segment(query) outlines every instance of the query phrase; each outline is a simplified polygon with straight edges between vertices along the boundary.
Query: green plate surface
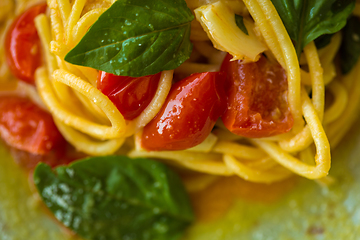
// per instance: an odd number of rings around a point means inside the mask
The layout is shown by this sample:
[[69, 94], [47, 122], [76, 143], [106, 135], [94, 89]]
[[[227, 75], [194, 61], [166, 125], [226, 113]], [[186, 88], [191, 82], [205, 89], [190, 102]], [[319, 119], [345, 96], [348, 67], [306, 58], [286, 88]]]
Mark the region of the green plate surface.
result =
[[358, 121], [336, 149], [332, 151], [332, 166], [330, 174], [336, 179], [336, 183], [327, 188], [321, 187], [313, 181], [302, 179], [297, 187], [280, 200], [273, 204], [263, 204], [246, 201], [238, 201], [222, 219], [208, 223], [198, 223], [191, 227], [183, 240], [237, 240], [241, 239], [252, 240], [276, 240], [289, 239], [293, 240], [302, 239], [351, 240], [360, 239], [360, 125]]
[[[225, 240], [252, 239], [257, 240], [264, 239], [268, 240], [293, 239], [360, 239], [360, 124], [357, 123], [351, 130], [351, 135], [347, 135], [339, 147], [333, 151], [331, 175], [337, 179], [336, 183], [329, 188], [323, 188], [313, 181], [302, 179], [296, 188], [277, 202], [270, 204], [255, 203], [243, 200], [239, 200], [225, 216], [212, 222], [196, 223], [188, 230], [183, 239], [188, 240]], [[29, 196], [33, 194], [29, 187], [28, 178], [14, 163], [5, 147], [0, 144], [0, 240], [43, 240], [72, 239], [69, 235], [65, 234], [49, 215], [45, 214], [42, 208]]]

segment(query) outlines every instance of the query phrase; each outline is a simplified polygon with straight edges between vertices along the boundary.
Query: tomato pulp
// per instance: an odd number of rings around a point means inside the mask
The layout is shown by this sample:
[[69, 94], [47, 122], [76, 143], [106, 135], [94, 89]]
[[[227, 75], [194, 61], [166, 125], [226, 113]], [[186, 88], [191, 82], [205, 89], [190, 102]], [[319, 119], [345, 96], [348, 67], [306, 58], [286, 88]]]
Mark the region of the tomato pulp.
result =
[[231, 56], [229, 53], [222, 64], [221, 70], [227, 73], [226, 93], [228, 97], [227, 100], [228, 107], [222, 117], [223, 123], [232, 133], [243, 136], [252, 138], [267, 137], [276, 135], [287, 132], [293, 127], [293, 120], [287, 100], [287, 78], [284, 69], [278, 64], [271, 63], [263, 56], [256, 62], [243, 64], [241, 60], [231, 61]]
[[5, 40], [5, 54], [8, 66], [13, 75], [22, 80], [29, 83], [34, 84], [34, 74], [36, 69], [40, 66], [42, 61], [41, 52], [41, 45], [35, 25], [34, 20], [36, 16], [46, 11], [47, 5], [45, 4], [40, 4], [30, 8], [14, 20], [7, 32]]
[[217, 72], [206, 72], [204, 73], [196, 73], [174, 84], [171, 89], [164, 105], [158, 114], [149, 124], [144, 127], [141, 140], [142, 147], [148, 150], [160, 151], [161, 150], [181, 150], [196, 146], [202, 142], [209, 135], [217, 120], [225, 110], [226, 107], [224, 87], [225, 74]]
[[147, 107], [155, 95], [157, 90], [161, 74], [161, 73], [156, 74], [147, 76], [139, 77], [117, 76], [107, 72], [100, 71], [98, 76], [97, 87], [103, 94], [107, 95], [110, 100], [114, 103], [126, 120], [131, 120], [135, 118], [140, 115], [143, 110]]

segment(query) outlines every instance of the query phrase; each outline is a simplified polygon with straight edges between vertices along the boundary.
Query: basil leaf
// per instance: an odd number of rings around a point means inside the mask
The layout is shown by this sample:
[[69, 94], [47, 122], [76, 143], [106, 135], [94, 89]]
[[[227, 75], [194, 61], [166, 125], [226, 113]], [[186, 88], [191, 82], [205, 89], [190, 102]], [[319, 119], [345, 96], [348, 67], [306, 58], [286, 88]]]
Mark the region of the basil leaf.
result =
[[240, 15], [235, 14], [235, 21], [238, 27], [247, 35], [249, 35], [243, 20], [243, 17]]
[[167, 168], [164, 164], [146, 159], [133, 159], [123, 156], [109, 156], [105, 157], [93, 157], [76, 162], [66, 167], [57, 167], [54, 173], [49, 166], [42, 163], [38, 165], [34, 173], [34, 181], [41, 196], [45, 203], [59, 221], [86, 239], [93, 240], [99, 240], [103, 239], [112, 240], [126, 239], [131, 240], [169, 240], [177, 239], [193, 219], [193, 214], [184, 188], [178, 176]]
[[297, 0], [271, 0], [277, 10], [292, 40], [294, 40], [295, 48], [298, 56], [300, 56], [302, 50], [307, 44], [324, 34], [330, 34], [335, 33], [342, 29], [345, 25], [348, 17], [351, 13], [355, 5], [355, 0], [305, 0], [301, 1]]
[[354, 16], [349, 19], [347, 24], [343, 31], [343, 40], [342, 45], [340, 50], [341, 60], [341, 64], [340, 64], [342, 72], [345, 74], [349, 73], [351, 70], [355, 65], [359, 59], [360, 55], [360, 20]]
[[155, 74], [161, 71], [175, 69], [190, 57], [192, 49], [192, 45], [190, 41], [190, 24], [194, 17], [184, 0], [173, 0], [169, 1], [157, 0], [118, 0], [113, 3], [111, 7], [101, 15], [77, 45], [66, 55], [65, 60], [73, 64], [90, 67], [117, 75], [131, 76], [136, 77]]

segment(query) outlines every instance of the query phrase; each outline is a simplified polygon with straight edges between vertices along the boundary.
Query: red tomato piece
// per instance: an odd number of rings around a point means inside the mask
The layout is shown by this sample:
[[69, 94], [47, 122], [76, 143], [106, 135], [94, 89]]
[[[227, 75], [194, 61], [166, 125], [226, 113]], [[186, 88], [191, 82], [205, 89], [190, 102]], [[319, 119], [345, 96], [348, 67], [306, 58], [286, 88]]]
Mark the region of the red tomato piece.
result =
[[36, 69], [40, 66], [42, 61], [41, 52], [41, 45], [35, 25], [34, 20], [36, 16], [46, 11], [47, 5], [45, 4], [40, 4], [30, 8], [14, 20], [7, 32], [5, 40], [5, 52], [7, 63], [13, 75], [22, 80], [29, 83], [34, 84], [34, 74]]
[[225, 110], [226, 107], [224, 87], [225, 74], [217, 72], [207, 72], [203, 73], [196, 73], [174, 84], [171, 89], [164, 105], [158, 114], [149, 124], [144, 127], [141, 140], [142, 147], [148, 150], [183, 150], [200, 144], [209, 135], [217, 120]]
[[261, 57], [259, 62], [243, 64], [240, 60], [234, 61], [230, 61], [232, 57], [229, 53], [222, 65], [221, 70], [227, 73], [227, 79], [226, 88], [228, 107], [222, 117], [223, 123], [232, 133], [243, 136], [252, 138], [267, 137], [276, 135], [287, 132], [293, 127], [293, 120], [287, 100], [287, 78], [284, 69], [278, 64], [270, 63], [265, 57]]
[[135, 118], [140, 115], [143, 110], [147, 107], [155, 95], [157, 90], [161, 74], [161, 73], [156, 74], [147, 76], [139, 77], [117, 76], [107, 72], [100, 71], [98, 76], [97, 87], [101, 92], [108, 96], [108, 97], [115, 105], [127, 121]]
[[45, 154], [58, 147], [66, 143], [65, 141], [53, 122], [52, 116], [27, 99], [18, 97], [0, 97], [0, 136], [11, 146], [21, 150], [36, 154]]
[[55, 167], [63, 165], [67, 165], [75, 160], [80, 159], [86, 157], [86, 155], [80, 152], [76, 151], [68, 145], [64, 144], [55, 149], [50, 151], [45, 154], [36, 154], [21, 150], [14, 148], [10, 148], [11, 154], [14, 160], [17, 164], [23, 168], [28, 170], [32, 170], [36, 167], [39, 162], [43, 162], [47, 164], [52, 167]]
[[17, 164], [23, 168], [30, 170], [34, 169], [39, 162], [43, 162], [53, 167], [60, 165], [62, 165], [58, 163], [62, 160], [62, 156], [64, 152], [58, 151], [51, 151], [45, 154], [36, 154], [21, 150], [14, 148], [11, 149], [11, 154], [14, 160]]

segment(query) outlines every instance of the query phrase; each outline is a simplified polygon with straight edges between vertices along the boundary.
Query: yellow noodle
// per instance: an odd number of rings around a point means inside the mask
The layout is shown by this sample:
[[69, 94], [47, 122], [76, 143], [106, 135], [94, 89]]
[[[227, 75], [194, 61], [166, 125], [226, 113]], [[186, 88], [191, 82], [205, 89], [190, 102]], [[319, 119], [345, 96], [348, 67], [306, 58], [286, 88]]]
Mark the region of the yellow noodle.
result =
[[218, 139], [214, 134], [210, 133], [204, 141], [197, 145], [191, 148], [186, 149], [185, 151], [191, 151], [207, 153], [211, 151], [216, 143]]
[[291, 131], [286, 133], [285, 133], [270, 137], [262, 138], [261, 138], [262, 140], [273, 141], [282, 141], [287, 140], [295, 136], [294, 135]]
[[[325, 47], [319, 50], [318, 54], [320, 58], [321, 66], [323, 67], [324, 71], [323, 80], [324, 78], [324, 85], [326, 85], [332, 81], [336, 75], [336, 70], [334, 62], [334, 59], [340, 47], [341, 42], [342, 38], [340, 33], [336, 33], [331, 39], [331, 42]], [[301, 79], [302, 83], [307, 85], [311, 85], [311, 81], [309, 73], [308, 73], [303, 70], [301, 70]], [[302, 54], [301, 57], [300, 64], [307, 64], [305, 54]]]
[[83, 152], [89, 155], [99, 156], [103, 156], [112, 154], [116, 152], [120, 148], [124, 142], [125, 138], [114, 139], [110, 140], [102, 141], [97, 141], [92, 139], [80, 132], [65, 124], [57, 118], [54, 118], [55, 123], [61, 133], [66, 140], [71, 144], [79, 151]]
[[231, 133], [229, 130], [220, 128], [216, 128], [211, 132], [216, 135], [219, 140], [231, 141], [240, 140], [238, 139], [243, 139], [244, 137]]
[[335, 57], [338, 52], [341, 45], [342, 37], [341, 33], [340, 32], [335, 34], [334, 35], [331, 39], [330, 43], [326, 46], [318, 51], [319, 52], [320, 60], [322, 65], [325, 66], [333, 62], [333, 61]]
[[[324, 85], [326, 85], [330, 83], [336, 76], [337, 75], [336, 70], [335, 64], [334, 63], [330, 63], [326, 65], [327, 66], [322, 65], [323, 69], [323, 79]], [[301, 69], [301, 80], [302, 84], [307, 85], [312, 85], [311, 77], [309, 73]]]
[[[330, 43], [324, 47], [318, 50], [318, 54], [322, 65], [324, 66], [330, 63], [332, 63], [340, 47], [342, 39], [342, 35], [340, 32], [335, 34], [331, 37]], [[306, 57], [304, 53], [302, 53], [299, 61], [300, 63], [300, 65], [306, 65], [307, 63]]]
[[249, 168], [254, 168], [261, 171], [268, 170], [277, 166], [278, 164], [277, 162], [272, 159], [272, 158], [267, 156], [261, 159], [254, 161], [248, 161], [246, 162], [246, 166], [251, 167]]
[[[315, 164], [314, 155], [312, 150], [310, 147], [304, 150], [299, 153], [300, 157], [301, 160], [306, 163], [310, 165], [314, 165]], [[330, 176], [327, 176], [322, 178], [314, 180], [320, 185], [324, 187], [328, 187], [329, 186], [335, 182], [335, 179]]]
[[316, 179], [324, 177], [327, 175], [330, 168], [330, 146], [323, 128], [321, 122], [318, 117], [315, 109], [310, 100], [304, 91], [302, 95], [303, 102], [302, 109], [305, 119], [313, 137], [316, 148], [316, 159], [315, 157], [316, 166], [311, 166], [307, 164], [300, 162], [299, 160], [283, 150], [277, 145], [271, 142], [262, 140], [253, 139], [249, 140], [262, 149], [277, 162], [286, 168], [302, 176], [306, 177], [310, 179]]
[[90, 84], [91, 84], [95, 87], [97, 86], [97, 82], [98, 72], [97, 70], [89, 67], [77, 66], [76, 67], [82, 74]]
[[304, 49], [304, 52], [309, 63], [310, 73], [312, 84], [312, 100], [314, 107], [315, 108], [319, 119], [322, 121], [324, 112], [325, 90], [323, 79], [323, 70], [322, 68], [319, 60], [317, 51], [314, 42], [310, 42]]
[[67, 18], [66, 37], [66, 44], [72, 46], [72, 32], [81, 15], [81, 13], [83, 9], [86, 2], [86, 0], [75, 0], [75, 1], [72, 7], [72, 10], [68, 19]]
[[[7, 63], [5, 55], [5, 47], [2, 47], [0, 49], [0, 84], [10, 86], [13, 85], [10, 83], [14, 81], [13, 78], [10, 73]], [[5, 35], [6, 30], [10, 25], [11, 24], [11, 20], [7, 20], [4, 24], [2, 28], [0, 28], [0, 34], [1, 34], [0, 38], [0, 42], [1, 46], [4, 46], [6, 34]], [[5, 90], [5, 86], [4, 87]]]
[[231, 170], [242, 178], [249, 181], [263, 183], [269, 183], [279, 181], [287, 178], [291, 176], [292, 174], [293, 173], [284, 169], [278, 170], [273, 169], [268, 171], [259, 171], [248, 167], [238, 161], [233, 157], [230, 155], [225, 154], [224, 157], [224, 161], [230, 170]]
[[[55, 56], [51, 53], [49, 49], [51, 39], [50, 32], [50, 28], [49, 23], [47, 17], [43, 14], [41, 14], [35, 18], [35, 25], [37, 29], [42, 45], [42, 48], [45, 59], [46, 64], [48, 73], [49, 74], [49, 78], [51, 78], [51, 74], [54, 70], [58, 68], [57, 60], [56, 60]], [[63, 85], [58, 83], [52, 82], [55, 91], [57, 96], [61, 101], [66, 102], [68, 106], [70, 105], [68, 101], [70, 99], [70, 95], [69, 90], [66, 86]]]
[[67, 27], [67, 23], [71, 10], [71, 6], [69, 1], [67, 0], [57, 0], [58, 6], [58, 7], [63, 24], [63, 26]]
[[110, 121], [109, 120], [103, 111], [97, 106], [92, 101], [82, 94], [77, 91], [73, 91], [73, 92], [81, 104], [82, 102], [82, 109], [83, 107], [85, 111], [83, 111], [89, 114], [85, 114], [89, 119], [93, 119], [92, 120], [105, 125], [110, 125]]
[[239, 144], [234, 142], [224, 141], [218, 141], [214, 147], [213, 147], [212, 151], [216, 153], [228, 154], [241, 159], [248, 159], [252, 160], [259, 159], [263, 158], [267, 156], [263, 151], [253, 147]]
[[[98, 74], [98, 71], [94, 69], [93, 68], [91, 72], [96, 76], [91, 76], [91, 80], [87, 79], [89, 78], [82, 73], [84, 72], [88, 74], [90, 73], [85, 70], [85, 67], [82, 67], [74, 65], [69, 63], [62, 60], [62, 66], [61, 68], [73, 73], [74, 74], [81, 78], [95, 87], [96, 87], [96, 83]], [[60, 57], [62, 59], [65, 57], [63, 56], [57, 56]]]
[[163, 71], [161, 74], [160, 79], [156, 93], [152, 100], [149, 104], [140, 115], [131, 121], [127, 127], [127, 136], [132, 135], [138, 131], [139, 129], [143, 127], [153, 119], [160, 110], [164, 103], [171, 88], [173, 75], [173, 71], [172, 70], [170, 71]]
[[348, 101], [348, 94], [344, 86], [339, 82], [335, 80], [328, 85], [328, 88], [334, 97], [334, 101], [331, 106], [327, 109], [326, 110], [324, 114], [324, 124], [328, 124], [332, 122], [341, 117], [342, 117], [344, 111], [345, 111]]
[[77, 77], [63, 70], [56, 70], [53, 74], [53, 79], [71, 87], [83, 94], [94, 101], [94, 103], [102, 109], [108, 117], [113, 126], [109, 126], [101, 125], [79, 117], [67, 110], [59, 103], [54, 94], [49, 81], [44, 70], [40, 68], [36, 73], [36, 80], [39, 92], [52, 114], [66, 124], [71, 126], [80, 131], [89, 134], [89, 135], [99, 139], [110, 139], [122, 137], [125, 132], [125, 121], [123, 117], [111, 101], [98, 90], [91, 85]]
[[43, 47], [43, 51], [45, 58], [45, 62], [48, 70], [50, 74], [51, 73], [57, 68], [57, 62], [55, 56], [50, 52], [49, 47], [51, 40], [51, 36], [49, 23], [47, 18], [45, 14], [39, 14], [35, 19], [35, 23], [39, 37], [40, 37]]
[[[304, 51], [307, 59], [309, 63], [311, 80], [312, 82], [312, 100], [318, 116], [317, 116], [322, 122], [324, 110], [324, 85], [322, 75], [323, 71], [320, 64], [315, 45], [313, 42], [304, 47]], [[299, 133], [292, 138], [285, 140], [280, 141], [279, 143], [282, 149], [289, 152], [293, 152], [300, 151], [308, 147], [313, 141], [310, 130], [309, 126], [305, 126]]]
[[356, 119], [358, 115], [360, 100], [360, 61], [358, 61], [351, 72], [342, 79], [343, 83], [351, 84], [348, 86], [349, 96], [349, 100], [344, 112], [342, 114], [341, 118], [339, 118], [334, 122], [327, 126], [327, 133], [332, 147], [335, 147], [340, 141]]
[[62, 43], [54, 40], [50, 42], [50, 47], [49, 45], [50, 51], [50, 52], [58, 56], [58, 57], [63, 56], [65, 56], [67, 52], [67, 46]]
[[229, 8], [230, 8], [237, 14], [245, 17], [249, 15], [249, 13], [246, 8], [245, 4], [241, 1], [235, 0], [223, 0]]
[[80, 40], [85, 34], [91, 25], [93, 25], [93, 24], [106, 9], [104, 8], [99, 8], [90, 11], [83, 15], [74, 27], [73, 30], [72, 34], [73, 36], [73, 43], [76, 44], [80, 41]]
[[[93, 101], [81, 94], [77, 91], [72, 91], [77, 97], [83, 105], [84, 110], [86, 110], [90, 113], [92, 114], [93, 118], [94, 118], [98, 119], [101, 123], [105, 123], [107, 124], [109, 123], [108, 119], [106, 115]], [[78, 77], [85, 81], [88, 80], [82, 73], [84, 72], [80, 71], [78, 67], [68, 63], [64, 63], [62, 67], [62, 69], [66, 70], [72, 73]], [[62, 100], [62, 103], [65, 104], [69, 100]], [[90, 84], [94, 87], [96, 87], [96, 83], [95, 86], [90, 81]], [[55, 81], [53, 84], [58, 84], [59, 86], [59, 83]], [[61, 84], [60, 85], [64, 86], [68, 87], [65, 85]], [[97, 76], [97, 73], [94, 75]]]
[[54, 40], [57, 41], [61, 42], [63, 40], [64, 34], [64, 28], [61, 22], [61, 19], [60, 14], [56, 8], [52, 8], [50, 5], [50, 12], [51, 26], [53, 37]]
[[329, 84], [336, 76], [337, 75], [336, 70], [335, 64], [334, 63], [330, 63], [328, 64], [324, 66], [323, 65], [324, 73], [323, 77], [324, 85], [325, 85]]

